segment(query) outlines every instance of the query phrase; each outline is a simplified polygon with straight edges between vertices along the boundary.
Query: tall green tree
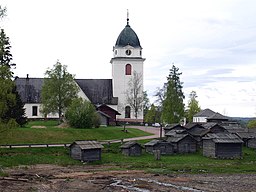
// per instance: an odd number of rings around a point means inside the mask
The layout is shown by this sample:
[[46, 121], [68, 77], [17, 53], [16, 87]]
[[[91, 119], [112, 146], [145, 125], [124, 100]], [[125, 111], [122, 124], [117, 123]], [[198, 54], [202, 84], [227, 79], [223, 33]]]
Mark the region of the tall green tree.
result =
[[187, 117], [189, 122], [193, 122], [193, 116], [197, 113], [201, 111], [199, 104], [200, 103], [196, 100], [197, 96], [196, 92], [195, 91], [191, 91], [191, 92], [189, 96], [190, 100], [188, 102]]
[[165, 123], [179, 123], [180, 121], [184, 116], [184, 105], [183, 101], [185, 97], [182, 91], [183, 86], [181, 85], [183, 84], [180, 80], [180, 75], [183, 73], [179, 72], [179, 68], [178, 68], [173, 65], [167, 78], [166, 90], [164, 94], [164, 97], [162, 109], [162, 121]]
[[11, 108], [15, 106], [16, 102], [16, 98], [14, 92], [13, 94], [13, 89], [15, 85], [12, 79], [13, 77], [13, 73], [11, 70], [11, 66], [15, 65], [11, 62], [12, 60], [12, 55], [10, 51], [11, 45], [10, 47], [9, 39], [6, 35], [3, 28], [2, 30], [1, 28], [0, 37], [0, 91], [0, 121], [7, 121], [11, 118], [6, 117], [6, 112]]
[[144, 98], [143, 91], [142, 78], [142, 74], [135, 71], [134, 71], [132, 76], [128, 83], [129, 88], [130, 89], [126, 91], [126, 100], [128, 104], [134, 112], [134, 115], [137, 120], [138, 115], [143, 109], [143, 102]]
[[148, 97], [147, 91], [143, 91], [143, 115], [145, 120], [145, 117], [150, 107], [150, 101]]
[[55, 65], [54, 65], [52, 69], [48, 69], [45, 73], [44, 83], [42, 89], [42, 107], [41, 111], [47, 116], [47, 114], [52, 113], [58, 113], [59, 117], [59, 120], [62, 120], [62, 116], [66, 108], [70, 105], [72, 100], [77, 97], [78, 91], [79, 90], [77, 85], [75, 81], [74, 80], [74, 75], [70, 74], [67, 70], [67, 66], [66, 65], [62, 65], [58, 60]]

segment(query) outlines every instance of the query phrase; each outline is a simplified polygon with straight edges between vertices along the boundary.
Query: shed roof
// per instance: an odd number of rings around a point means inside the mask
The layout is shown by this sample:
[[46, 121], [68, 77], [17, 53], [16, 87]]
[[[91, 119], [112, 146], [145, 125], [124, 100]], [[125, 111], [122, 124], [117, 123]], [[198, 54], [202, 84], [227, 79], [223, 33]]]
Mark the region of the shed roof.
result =
[[256, 138], [256, 133], [252, 132], [237, 132], [236, 134], [242, 139], [247, 139]]
[[77, 141], [73, 142], [70, 146], [70, 147], [75, 144], [77, 144], [82, 150], [91, 149], [100, 149], [105, 147], [97, 141]]
[[214, 141], [212, 142], [219, 143], [243, 143], [243, 142], [236, 134], [228, 133], [211, 133], [207, 134], [204, 138], [203, 136], [203, 139], [210, 139]]
[[207, 122], [209, 123], [205, 123], [201, 125], [206, 129], [210, 129], [214, 127], [215, 126], [219, 126], [223, 128], [225, 128], [221, 126], [217, 123], [213, 122]]
[[229, 117], [223, 115], [219, 113], [216, 113], [206, 118], [209, 120], [229, 120]]
[[129, 141], [120, 146], [121, 149], [124, 149], [129, 148], [135, 145], [137, 145], [142, 146], [140, 144], [135, 141]]
[[190, 129], [196, 127], [202, 127], [202, 125], [198, 123], [192, 122], [191, 123], [187, 123], [184, 127], [187, 129]]
[[174, 124], [169, 124], [164, 127], [165, 130], [168, 130], [173, 129], [177, 127], [185, 128], [183, 126], [177, 123]]
[[146, 146], [153, 146], [159, 143], [170, 144], [170, 145], [172, 144], [164, 140], [159, 140], [155, 139], [150, 141], [147, 143], [143, 145]]
[[215, 112], [207, 108], [208, 109], [205, 109], [195, 114], [194, 117], [209, 117], [215, 114]]
[[168, 140], [166, 141], [173, 143], [178, 142], [188, 136], [190, 135], [188, 134], [178, 134], [174, 135], [172, 135], [166, 139]]

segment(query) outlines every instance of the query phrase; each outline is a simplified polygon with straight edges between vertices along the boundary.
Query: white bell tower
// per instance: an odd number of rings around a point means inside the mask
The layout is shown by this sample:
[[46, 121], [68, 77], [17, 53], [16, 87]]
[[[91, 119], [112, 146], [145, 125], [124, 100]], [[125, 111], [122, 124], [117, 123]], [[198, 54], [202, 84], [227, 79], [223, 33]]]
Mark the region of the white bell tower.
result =
[[127, 101], [127, 96], [126, 92], [132, 87], [128, 87], [128, 83], [133, 76], [134, 72], [140, 75], [141, 81], [142, 89], [139, 94], [143, 94], [143, 64], [145, 60], [142, 56], [142, 48], [138, 36], [130, 26], [129, 23], [129, 16], [127, 12], [127, 24], [118, 37], [115, 45], [113, 48], [113, 57], [110, 62], [112, 65], [112, 74], [113, 92], [113, 96], [118, 98], [118, 102], [117, 111], [122, 114], [116, 117], [118, 121], [129, 122], [143, 122], [143, 110], [139, 111], [136, 119], [134, 111]]

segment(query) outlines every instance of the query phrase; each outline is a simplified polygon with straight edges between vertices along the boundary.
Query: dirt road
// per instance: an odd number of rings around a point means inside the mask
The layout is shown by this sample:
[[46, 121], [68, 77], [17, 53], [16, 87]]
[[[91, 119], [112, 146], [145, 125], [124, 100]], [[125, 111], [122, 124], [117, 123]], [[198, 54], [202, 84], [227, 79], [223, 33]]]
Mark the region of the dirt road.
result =
[[[6, 178], [0, 177], [0, 192], [12, 192], [16, 191], [23, 192], [27, 191], [50, 192], [83, 192], [121, 192], [135, 191], [142, 192], [162, 192], [171, 191], [175, 192], [188, 191], [196, 192], [205, 191], [209, 192], [216, 191], [225, 191], [242, 192], [256, 191], [256, 174], [233, 174], [229, 175], [207, 174], [195, 174], [191, 175], [187, 174], [174, 174], [162, 175], [146, 173], [144, 171], [134, 170], [114, 171], [113, 169], [118, 167], [116, 167], [97, 165], [92, 166], [88, 165], [82, 166], [78, 166], [64, 167], [52, 165], [35, 165], [37, 166], [22, 167], [4, 170], [9, 174]], [[112, 169], [113, 171], [105, 171]]]

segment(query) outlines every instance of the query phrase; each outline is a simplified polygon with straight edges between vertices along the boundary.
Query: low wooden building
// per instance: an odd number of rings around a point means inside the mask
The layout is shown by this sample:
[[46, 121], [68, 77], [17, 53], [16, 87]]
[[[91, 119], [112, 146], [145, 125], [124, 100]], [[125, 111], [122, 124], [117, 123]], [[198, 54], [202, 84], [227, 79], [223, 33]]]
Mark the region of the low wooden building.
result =
[[208, 129], [208, 133], [228, 133], [228, 132], [224, 127], [217, 123], [213, 122], [209, 122], [209, 123], [202, 124], [202, 126], [206, 129]]
[[95, 141], [74, 141], [70, 146], [70, 155], [73, 159], [80, 160], [86, 162], [101, 160], [101, 149], [104, 148], [99, 142]]
[[166, 125], [164, 128], [164, 134], [167, 134], [169, 131], [174, 130], [172, 131], [177, 130], [185, 130], [185, 129], [182, 125], [178, 124], [169, 124], [171, 125]]
[[151, 141], [145, 144], [144, 144], [146, 152], [151, 153], [152, 153], [156, 150], [160, 150], [160, 154], [165, 155], [173, 154], [174, 152], [174, 148], [172, 144], [171, 143], [164, 140], [158, 140], [154, 139], [156, 140], [151, 140]]
[[187, 134], [180, 134], [170, 135], [166, 134], [167, 138], [167, 141], [171, 143], [174, 147], [174, 152], [179, 153], [191, 153], [196, 152], [197, 148], [197, 142], [191, 135]]
[[[250, 143], [250, 147], [252, 148], [256, 148], [256, 143], [253, 141], [256, 140], [256, 133], [252, 132], [237, 132], [236, 134], [243, 140], [244, 144], [244, 146], [249, 147], [249, 143]], [[255, 145], [255, 147], [251, 147], [253, 146]]]
[[236, 134], [228, 133], [210, 133], [203, 137], [203, 155], [208, 157], [219, 158], [238, 158], [242, 157], [242, 146], [243, 142]]
[[127, 142], [122, 145], [121, 145], [120, 149], [121, 147], [122, 154], [129, 156], [140, 156], [142, 153], [142, 146], [140, 144], [135, 141], [130, 141], [128, 142]]

